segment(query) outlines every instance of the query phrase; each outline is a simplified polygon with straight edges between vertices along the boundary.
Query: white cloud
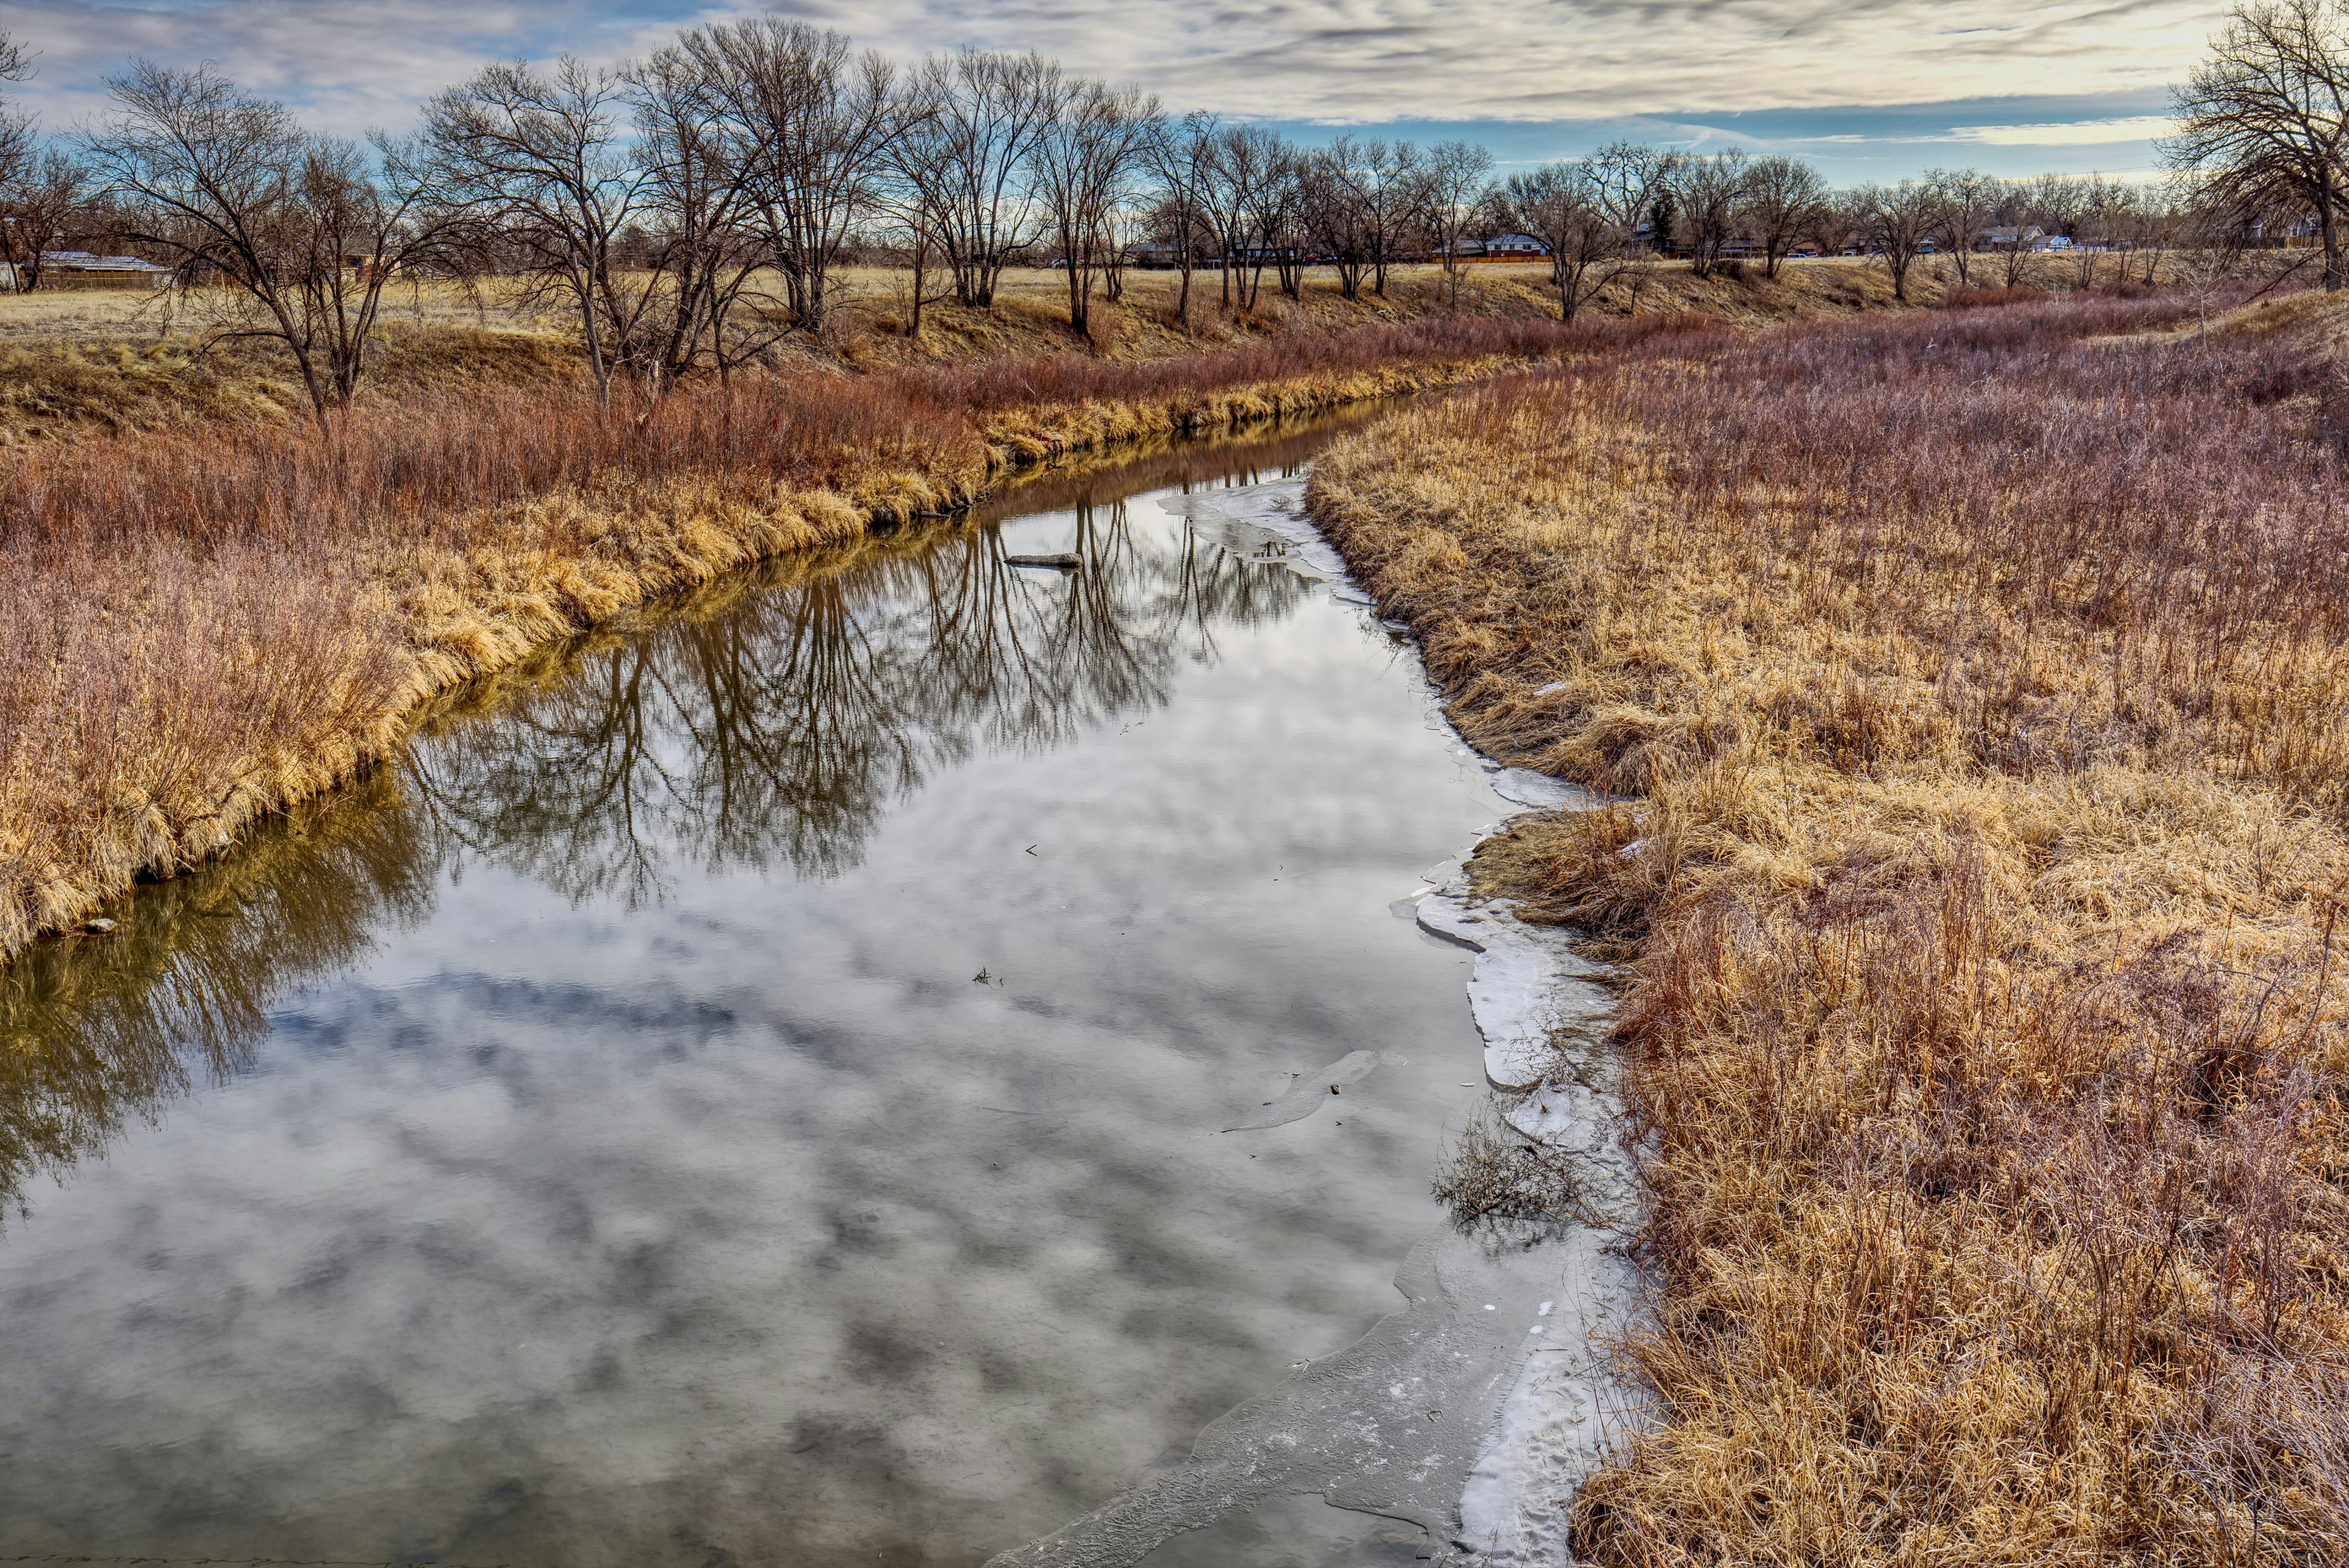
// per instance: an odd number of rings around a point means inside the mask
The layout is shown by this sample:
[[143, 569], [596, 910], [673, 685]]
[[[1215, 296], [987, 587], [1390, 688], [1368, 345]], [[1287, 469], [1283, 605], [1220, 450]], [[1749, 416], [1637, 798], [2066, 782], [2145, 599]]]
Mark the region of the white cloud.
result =
[[[1708, 112], [2144, 89], [2182, 76], [2220, 15], [2211, 0], [1988, 1], [1968, 7], [1963, 29], [1935, 26], [1949, 6], [1932, 0], [783, 0], [774, 8], [841, 28], [903, 57], [938, 46], [1039, 47], [1076, 67], [1143, 83], [1178, 105], [1284, 119], [1568, 120], [1667, 110]], [[688, 0], [574, 0], [571, 5], [449, 0], [0, 0], [0, 24], [42, 53], [41, 76], [21, 96], [54, 122], [96, 105], [98, 79], [134, 52], [182, 62], [212, 57], [242, 83], [294, 99], [324, 129], [407, 123], [418, 100], [501, 54], [570, 52], [611, 60], [688, 20], [751, 9], [740, 0], [698, 8]], [[1995, 143], [2013, 128], [1981, 127], [1976, 139]]]
[[2171, 121], [2164, 116], [2141, 116], [2059, 123], [1962, 127], [1953, 129], [1946, 139], [1995, 146], [2083, 146], [2139, 141], [2165, 135], [2171, 128]]

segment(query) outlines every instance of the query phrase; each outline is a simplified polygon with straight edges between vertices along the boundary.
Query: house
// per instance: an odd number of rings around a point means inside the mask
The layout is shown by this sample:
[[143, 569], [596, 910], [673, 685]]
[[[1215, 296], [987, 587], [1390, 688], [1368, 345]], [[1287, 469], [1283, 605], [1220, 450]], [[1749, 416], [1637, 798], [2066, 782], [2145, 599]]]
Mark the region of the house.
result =
[[1993, 251], [2009, 251], [2015, 250], [2036, 251], [2047, 248], [2048, 242], [2044, 231], [2037, 225], [1992, 227], [1982, 231], [1979, 242], [1982, 248]]
[[[131, 256], [103, 256], [78, 251], [43, 252], [40, 279], [44, 288], [76, 289], [154, 289], [168, 285], [176, 275], [173, 269]], [[17, 292], [21, 286], [16, 266], [0, 263], [0, 292]]]
[[1484, 242], [1483, 253], [1487, 260], [1498, 262], [1527, 261], [1542, 259], [1549, 255], [1549, 248], [1535, 236], [1513, 232], [1494, 236]]

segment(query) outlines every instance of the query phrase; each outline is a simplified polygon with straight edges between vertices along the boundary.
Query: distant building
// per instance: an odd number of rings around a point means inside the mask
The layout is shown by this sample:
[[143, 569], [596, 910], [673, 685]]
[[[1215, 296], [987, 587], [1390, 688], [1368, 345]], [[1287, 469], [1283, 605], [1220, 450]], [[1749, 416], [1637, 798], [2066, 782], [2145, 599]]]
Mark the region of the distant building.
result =
[[2044, 231], [2036, 225], [1992, 227], [1982, 232], [1980, 242], [1983, 248], [1994, 251], [2036, 251], [2047, 249], [2049, 242]]
[[1549, 247], [1535, 236], [1520, 233], [1506, 233], [1490, 238], [1484, 242], [1484, 253], [1487, 259], [1496, 261], [1518, 261], [1542, 259], [1549, 254]]
[[[42, 286], [64, 289], [153, 289], [166, 286], [176, 275], [173, 269], [134, 257], [100, 255], [80, 251], [43, 252], [40, 276]], [[16, 292], [20, 289], [19, 268], [0, 263], [0, 292]]]

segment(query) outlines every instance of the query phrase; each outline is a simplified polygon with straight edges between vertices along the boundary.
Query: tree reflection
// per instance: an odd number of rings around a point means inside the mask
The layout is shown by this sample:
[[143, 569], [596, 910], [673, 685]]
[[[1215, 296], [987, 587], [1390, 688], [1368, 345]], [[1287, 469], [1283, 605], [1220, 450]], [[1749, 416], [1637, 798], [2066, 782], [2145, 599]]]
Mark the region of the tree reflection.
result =
[[979, 748], [1032, 752], [1064, 745], [1089, 727], [1165, 703], [1183, 662], [1217, 656], [1216, 631], [1288, 614], [1305, 590], [1292, 574], [1265, 571], [1190, 536], [1137, 526], [1125, 500], [1075, 500], [1071, 548], [1083, 565], [1065, 575], [1010, 567], [995, 530], [968, 526], [771, 566], [751, 592], [719, 607], [691, 603], [649, 636], [574, 653], [568, 679], [534, 678], [495, 723], [440, 727], [413, 755], [414, 787], [447, 841], [579, 898], [616, 894], [633, 902], [661, 897], [669, 863], [833, 875], [854, 865], [887, 807]]
[[29, 1182], [44, 1170], [60, 1176], [83, 1154], [104, 1147], [133, 1119], [153, 1119], [161, 1105], [202, 1081], [223, 1081], [243, 1068], [270, 1009], [290, 987], [350, 965], [384, 928], [417, 920], [430, 907], [436, 861], [416, 814], [400, 809], [396, 775], [378, 770], [334, 804], [309, 807], [254, 838], [235, 856], [198, 872], [143, 890], [116, 935], [37, 944], [0, 974], [0, 1204], [25, 1204]]
[[140, 891], [114, 935], [40, 943], [0, 972], [0, 1204], [23, 1204], [42, 1172], [58, 1176], [181, 1093], [239, 1073], [285, 993], [357, 962], [381, 932], [429, 913], [440, 876], [467, 855], [511, 868], [575, 898], [657, 899], [677, 863], [831, 876], [854, 865], [890, 805], [980, 750], [1039, 751], [1167, 701], [1184, 662], [1218, 657], [1217, 632], [1287, 615], [1308, 590], [1289, 573], [1252, 563], [1113, 498], [1170, 484], [1273, 477], [1329, 432], [1327, 427], [1234, 452], [1193, 444], [1098, 472], [1054, 474], [997, 502], [994, 516], [1066, 509], [1082, 567], [1066, 575], [1010, 568], [990, 516], [785, 558], [698, 591], [448, 697], [424, 724], [404, 763], [259, 831], [220, 864]]

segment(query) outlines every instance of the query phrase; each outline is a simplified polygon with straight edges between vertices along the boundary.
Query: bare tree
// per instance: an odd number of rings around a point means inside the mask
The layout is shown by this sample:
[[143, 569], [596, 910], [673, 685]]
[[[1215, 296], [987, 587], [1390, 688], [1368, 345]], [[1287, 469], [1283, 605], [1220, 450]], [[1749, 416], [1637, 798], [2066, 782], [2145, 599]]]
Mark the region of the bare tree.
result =
[[681, 41], [625, 69], [637, 133], [636, 157], [644, 174], [642, 211], [653, 226], [640, 248], [641, 277], [626, 296], [630, 307], [641, 307], [646, 321], [638, 359], [657, 390], [686, 374], [707, 355], [722, 374], [734, 361], [726, 328], [731, 306], [765, 258], [745, 231], [750, 209], [750, 168], [733, 134], [722, 84]]
[[39, 288], [47, 255], [89, 222], [93, 179], [89, 167], [61, 149], [52, 147], [26, 160], [16, 176], [0, 182], [0, 260], [14, 268], [18, 290], [28, 291]]
[[2140, 281], [2148, 285], [2157, 282], [2170, 253], [2191, 230], [2188, 191], [2180, 191], [2174, 177], [2158, 189], [2138, 192], [2130, 215], [2129, 248], [2138, 269]]
[[313, 137], [280, 104], [243, 93], [209, 65], [181, 71], [141, 60], [108, 85], [115, 113], [82, 140], [96, 176], [120, 206], [127, 240], [178, 259], [183, 273], [205, 273], [235, 287], [254, 311], [246, 325], [221, 334], [274, 339], [291, 352], [318, 420], [349, 401], [360, 383], [384, 286], [395, 271], [439, 250], [451, 218], [412, 148], [378, 137], [372, 163], [355, 145]]
[[1592, 198], [1620, 237], [1627, 257], [1638, 252], [1642, 226], [1649, 221], [1654, 200], [1668, 185], [1678, 166], [1678, 154], [1620, 140], [1604, 146], [1584, 161], [1589, 174]]
[[1691, 244], [1692, 271], [1697, 277], [1710, 276], [1727, 244], [1737, 235], [1745, 202], [1749, 160], [1742, 150], [1733, 146], [1715, 155], [1682, 159], [1670, 183]]
[[1033, 186], [1057, 240], [1069, 293], [1071, 325], [1081, 335], [1090, 333], [1090, 298], [1093, 281], [1104, 266], [1104, 253], [1119, 242], [1112, 232], [1115, 212], [1127, 195], [1127, 184], [1163, 116], [1154, 98], [1145, 98], [1135, 87], [1115, 91], [1093, 80], [1069, 83], [1066, 98], [1047, 123], [1031, 156]]
[[1369, 269], [1371, 251], [1367, 217], [1353, 182], [1343, 176], [1339, 162], [1358, 156], [1358, 143], [1343, 135], [1330, 146], [1297, 149], [1291, 163], [1298, 224], [1321, 259], [1333, 267], [1342, 298], [1355, 299]]
[[1220, 127], [1214, 116], [1195, 110], [1177, 120], [1160, 116], [1142, 150], [1142, 159], [1163, 194], [1154, 216], [1156, 235], [1170, 246], [1180, 277], [1175, 317], [1187, 330], [1190, 321], [1190, 299], [1198, 241], [1216, 232], [1217, 162]]
[[1551, 281], [1558, 292], [1561, 321], [1568, 322], [1628, 265], [1622, 235], [1597, 201], [1588, 162], [1551, 164], [1534, 170], [1512, 173], [1499, 196], [1499, 208], [1507, 223], [1540, 240], [1550, 252]]
[[1915, 181], [1903, 181], [1894, 187], [1868, 184], [1853, 191], [1848, 201], [1870, 252], [1883, 261], [1891, 277], [1895, 299], [1906, 303], [1908, 278], [1913, 264], [1936, 232], [1939, 213], [1931, 188]]
[[[22, 181], [36, 163], [35, 134], [36, 122], [29, 115], [0, 104], [0, 184], [13, 184]], [[32, 75], [31, 58], [14, 37], [0, 28], [0, 81], [23, 81]]]
[[1356, 299], [1378, 256], [1380, 216], [1365, 194], [1378, 184], [1373, 164], [1385, 162], [1383, 143], [1375, 149], [1342, 135], [1328, 146], [1300, 154], [1297, 161], [1299, 214], [1317, 248], [1335, 269], [1342, 298]]
[[1372, 140], [1364, 147], [1360, 160], [1340, 160], [1337, 168], [1353, 187], [1363, 213], [1371, 249], [1372, 290], [1383, 297], [1388, 270], [1421, 242], [1420, 222], [1424, 211], [1425, 163], [1420, 150], [1412, 142]]
[[617, 253], [623, 236], [644, 211], [648, 175], [626, 156], [617, 129], [627, 85], [622, 77], [565, 57], [544, 77], [523, 61], [495, 66], [431, 100], [425, 108], [425, 137], [442, 183], [483, 225], [477, 237], [519, 258], [524, 276], [547, 295], [564, 300], [579, 319], [599, 397], [607, 397], [614, 370], [632, 367], [647, 307], [647, 291], [623, 279]]
[[792, 322], [811, 333], [822, 334], [832, 306], [832, 273], [855, 228], [883, 209], [890, 154], [924, 111], [918, 102], [898, 93], [895, 68], [877, 52], [853, 54], [849, 38], [837, 32], [771, 16], [688, 31], [678, 43], [724, 105], [728, 162], [740, 170], [745, 191], [748, 226], [756, 233], [759, 254], [782, 275]]
[[[1630, 282], [1631, 313], [1636, 315], [1640, 297], [1653, 273], [1647, 258], [1669, 241], [1668, 233], [1658, 232], [1659, 205], [1666, 198], [1680, 160], [1677, 153], [1619, 139], [1601, 148], [1583, 160], [1591, 198], [1616, 237], [1624, 264], [1616, 275]], [[1650, 242], [1641, 242], [1643, 224]]]
[[1861, 254], [1865, 250], [1867, 237], [1865, 222], [1845, 192], [1831, 192], [1817, 204], [1805, 231], [1826, 255]]
[[1764, 249], [1766, 275], [1775, 277], [1782, 261], [1801, 240], [1813, 232], [1826, 201], [1826, 188], [1816, 170], [1806, 162], [1783, 154], [1756, 159], [1746, 170], [1744, 224]]
[[2003, 181], [1999, 182], [1992, 214], [1993, 225], [2008, 232], [2005, 237], [1992, 242], [2000, 286], [2013, 288], [2033, 285], [2038, 273], [2038, 253], [2034, 248], [2033, 230], [2044, 230], [2038, 219], [2043, 209], [2031, 181]]
[[2338, 222], [2344, 156], [2349, 150], [2349, 45], [2341, 0], [2249, 0], [2238, 4], [2212, 44], [2210, 57], [2196, 66], [2172, 99], [2178, 126], [2161, 144], [2168, 167], [2197, 179], [2206, 205], [2241, 211], [2284, 203], [2305, 211], [2314, 221], [2323, 253], [2323, 287], [2337, 291], [2344, 285]]
[[1299, 186], [1293, 175], [1295, 157], [1278, 135], [1260, 126], [1232, 126], [1219, 131], [1213, 149], [1209, 205], [1219, 244], [1223, 304], [1254, 310], [1264, 263], [1270, 252], [1286, 243], [1296, 219]]
[[1029, 159], [1064, 100], [1061, 67], [1034, 53], [1021, 56], [966, 51], [928, 60], [915, 75], [907, 94], [918, 109], [889, 150], [894, 170], [908, 191], [908, 210], [945, 254], [959, 303], [975, 307], [990, 306], [1004, 266], [1032, 242], [1045, 216], [1029, 188]]
[[1272, 145], [1275, 159], [1257, 188], [1249, 224], [1257, 242], [1247, 289], [1248, 307], [1253, 311], [1259, 293], [1263, 269], [1268, 260], [1275, 266], [1278, 290], [1291, 299], [1301, 299], [1305, 261], [1309, 235], [1307, 221], [1309, 173], [1309, 154], [1277, 139]]
[[1495, 160], [1485, 147], [1454, 139], [1437, 144], [1425, 155], [1421, 181], [1423, 221], [1441, 256], [1449, 284], [1450, 303], [1456, 309], [1463, 269], [1458, 253], [1463, 238], [1490, 192], [1489, 176]]
[[1931, 190], [1937, 211], [1937, 238], [1947, 244], [1954, 259], [1960, 284], [1969, 284], [1975, 250], [1984, 231], [1991, 226], [2004, 189], [2001, 181], [1969, 168], [1956, 171], [1930, 170], [1923, 178]]
[[2133, 202], [2133, 191], [2118, 182], [2093, 173], [2078, 182], [2080, 195], [2078, 210], [2073, 226], [2071, 255], [2076, 286], [2085, 288], [2094, 285], [2099, 258], [2128, 227]]

